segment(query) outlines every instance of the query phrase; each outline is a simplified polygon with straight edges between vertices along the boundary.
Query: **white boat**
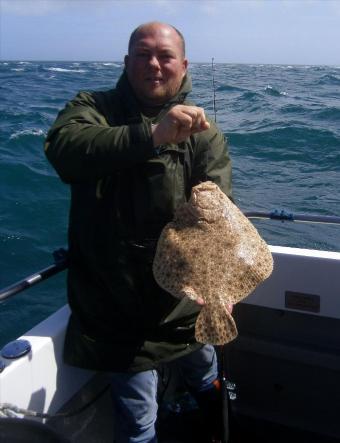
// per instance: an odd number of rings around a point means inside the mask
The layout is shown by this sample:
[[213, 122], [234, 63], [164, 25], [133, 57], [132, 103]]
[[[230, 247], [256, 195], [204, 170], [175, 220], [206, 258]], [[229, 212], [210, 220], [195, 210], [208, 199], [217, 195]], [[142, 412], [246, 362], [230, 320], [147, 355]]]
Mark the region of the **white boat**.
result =
[[[283, 441], [316, 442], [324, 443], [340, 441], [340, 253], [284, 247], [270, 246], [274, 259], [274, 270], [272, 276], [244, 301], [233, 308], [240, 336], [223, 349], [227, 377], [236, 387], [229, 383], [229, 419], [236, 435], [244, 436], [234, 441], [266, 441], [274, 443]], [[53, 415], [61, 412], [74, 411], [87, 404], [91, 403], [85, 410], [70, 417], [66, 415], [48, 419], [33, 417], [34, 421], [46, 422], [61, 435], [73, 442], [112, 442], [114, 431], [111, 417], [109, 393], [105, 389], [108, 383], [108, 375], [73, 368], [64, 364], [62, 360], [63, 340], [69, 312], [69, 306], [65, 306], [20, 338], [29, 341], [31, 349], [26, 355], [15, 359], [0, 357], [3, 369], [0, 375], [0, 412], [15, 415], [22, 419], [22, 410], [30, 410]], [[20, 431], [20, 422], [10, 423], [6, 432], [5, 421], [0, 419], [0, 441], [8, 442], [25, 441], [63, 441], [50, 439], [35, 440], [28, 434], [37, 432], [36, 428], [30, 430], [23, 427], [22, 432], [25, 438], [21, 440], [12, 440], [7, 436]], [[270, 437], [263, 437], [265, 429], [271, 429]], [[91, 401], [99, 394], [97, 401]]]

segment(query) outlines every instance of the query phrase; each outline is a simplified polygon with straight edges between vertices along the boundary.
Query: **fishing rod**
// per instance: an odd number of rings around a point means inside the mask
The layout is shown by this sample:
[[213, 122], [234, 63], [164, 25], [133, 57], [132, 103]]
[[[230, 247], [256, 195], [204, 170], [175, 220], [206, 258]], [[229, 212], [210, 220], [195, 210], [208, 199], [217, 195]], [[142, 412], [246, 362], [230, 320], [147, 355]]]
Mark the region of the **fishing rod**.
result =
[[67, 256], [67, 251], [62, 248], [53, 252], [54, 264], [51, 265], [11, 285], [1, 290], [0, 291], [0, 302], [15, 295], [16, 294], [35, 285], [40, 282], [45, 280], [54, 275], [64, 270], [68, 267]]
[[244, 214], [247, 218], [254, 219], [266, 219], [284, 221], [301, 222], [310, 223], [329, 224], [333, 224], [337, 225], [340, 224], [340, 216], [325, 216], [317, 215], [299, 214], [295, 214], [287, 212], [283, 210], [274, 210], [268, 213], [266, 212], [254, 211], [244, 212]]
[[214, 119], [215, 123], [217, 122], [217, 118], [216, 113], [217, 115], [216, 104], [216, 92], [215, 81], [214, 70], [215, 72], [214, 63], [214, 57], [212, 57], [212, 78], [213, 96], [213, 103]]

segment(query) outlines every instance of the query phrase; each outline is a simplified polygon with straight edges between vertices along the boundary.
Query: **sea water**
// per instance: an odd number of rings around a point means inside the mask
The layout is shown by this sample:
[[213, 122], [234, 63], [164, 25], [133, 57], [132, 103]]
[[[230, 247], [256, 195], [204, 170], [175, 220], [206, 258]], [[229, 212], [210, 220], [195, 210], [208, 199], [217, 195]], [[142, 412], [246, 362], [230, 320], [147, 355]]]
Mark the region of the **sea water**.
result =
[[[203, 63], [190, 65], [194, 91], [190, 97], [214, 119], [228, 139], [233, 165], [234, 197], [241, 210], [269, 212], [276, 209], [294, 213], [325, 215], [340, 215], [340, 66], [309, 66], [220, 64]], [[63, 184], [45, 158], [43, 148], [44, 139], [59, 110], [80, 90], [102, 90], [113, 88], [123, 69], [121, 62], [49, 62], [1, 61], [0, 66], [0, 289], [53, 263], [52, 252], [61, 247], [66, 247], [69, 201], [69, 187]], [[0, 345], [21, 334], [64, 304], [66, 300], [64, 272], [0, 304]], [[326, 250], [340, 251], [340, 226], [272, 221], [253, 221], [269, 244]]]

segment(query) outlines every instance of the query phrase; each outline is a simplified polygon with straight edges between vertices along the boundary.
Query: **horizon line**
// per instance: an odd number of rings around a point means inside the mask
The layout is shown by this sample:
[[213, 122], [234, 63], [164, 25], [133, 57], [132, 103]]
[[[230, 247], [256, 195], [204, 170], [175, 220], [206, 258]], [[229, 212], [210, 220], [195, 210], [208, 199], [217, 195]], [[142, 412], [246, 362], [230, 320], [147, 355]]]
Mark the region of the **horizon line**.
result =
[[[211, 64], [213, 59], [213, 64], [245, 65], [266, 65], [273, 66], [271, 65], [288, 66], [340, 66], [340, 62], [332, 64], [328, 63], [293, 63], [271, 62], [216, 62], [213, 58], [208, 61], [189, 61], [189, 68], [191, 64]], [[56, 60], [48, 59], [4, 59], [0, 58], [0, 63], [13, 62], [43, 62], [54, 63], [58, 62], [65, 63], [119, 63], [124, 64], [124, 60], [102, 60], [68, 59], [54, 59]]]

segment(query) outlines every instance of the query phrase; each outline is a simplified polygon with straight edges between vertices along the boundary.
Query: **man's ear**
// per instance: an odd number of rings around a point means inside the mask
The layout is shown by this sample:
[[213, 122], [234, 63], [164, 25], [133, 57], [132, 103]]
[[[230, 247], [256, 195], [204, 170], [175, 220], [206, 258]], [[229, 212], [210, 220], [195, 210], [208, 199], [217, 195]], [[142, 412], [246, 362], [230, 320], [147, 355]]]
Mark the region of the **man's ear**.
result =
[[129, 57], [128, 55], [125, 55], [124, 60], [125, 69], [127, 69], [128, 65]]
[[186, 59], [183, 60], [184, 76], [187, 72], [188, 64], [188, 60]]

